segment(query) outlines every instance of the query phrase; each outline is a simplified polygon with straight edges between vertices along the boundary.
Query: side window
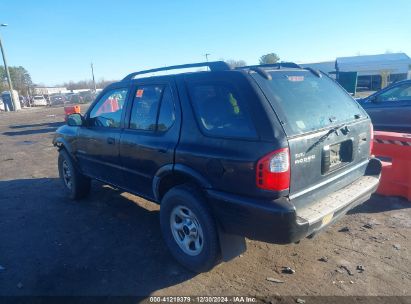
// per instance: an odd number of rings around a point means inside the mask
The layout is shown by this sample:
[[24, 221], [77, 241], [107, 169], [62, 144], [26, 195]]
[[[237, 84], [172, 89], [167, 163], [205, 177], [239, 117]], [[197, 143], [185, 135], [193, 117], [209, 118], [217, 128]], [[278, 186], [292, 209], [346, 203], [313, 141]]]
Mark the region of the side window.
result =
[[175, 113], [174, 104], [170, 88], [160, 85], [149, 85], [138, 87], [134, 98], [130, 121], [130, 129], [156, 131], [156, 126], [158, 131], [166, 131], [171, 127], [175, 119]]
[[89, 126], [95, 126], [113, 128], [119, 128], [121, 123], [121, 117], [125, 102], [128, 89], [113, 89], [115, 90], [108, 91], [94, 106], [90, 113], [89, 118]]
[[189, 90], [191, 98], [197, 118], [201, 127], [205, 133], [212, 136], [249, 138], [257, 136], [250, 116], [243, 100], [239, 96], [235, 89], [227, 85], [218, 83], [220, 84], [193, 84], [189, 86]]
[[158, 127], [158, 131], [162, 132], [168, 130], [172, 125], [175, 119], [175, 109], [172, 95], [171, 91], [169, 87], [166, 87], [165, 92], [164, 90], [163, 97], [161, 103], [159, 116], [157, 125]]
[[410, 100], [411, 98], [411, 85], [409, 84], [403, 84], [405, 85], [400, 85], [391, 89], [390, 89], [383, 93], [377, 96], [376, 100], [379, 102], [394, 102], [404, 100]]
[[140, 86], [137, 88], [133, 103], [130, 121], [130, 128], [140, 130], [155, 130], [157, 117], [158, 109], [163, 92], [165, 86], [155, 85], [148, 85], [146, 86]]

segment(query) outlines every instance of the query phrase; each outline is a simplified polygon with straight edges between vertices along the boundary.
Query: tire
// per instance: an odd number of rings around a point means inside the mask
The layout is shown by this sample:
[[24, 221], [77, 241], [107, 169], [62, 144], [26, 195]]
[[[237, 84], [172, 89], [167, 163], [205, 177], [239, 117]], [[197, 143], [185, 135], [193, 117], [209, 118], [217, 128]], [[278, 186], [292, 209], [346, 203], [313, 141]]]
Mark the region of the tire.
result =
[[78, 169], [74, 166], [72, 158], [69, 155], [66, 150], [60, 150], [59, 152], [58, 163], [59, 175], [62, 182], [71, 200], [77, 200], [87, 196], [90, 191], [91, 185], [91, 179], [81, 174]]
[[[188, 269], [194, 272], [205, 272], [211, 269], [218, 263], [221, 256], [218, 235], [217, 227], [204, 198], [196, 188], [185, 185], [181, 185], [173, 188], [167, 192], [161, 201], [160, 212], [160, 222], [163, 237], [171, 253], [178, 262]], [[190, 240], [185, 243], [184, 240]]]

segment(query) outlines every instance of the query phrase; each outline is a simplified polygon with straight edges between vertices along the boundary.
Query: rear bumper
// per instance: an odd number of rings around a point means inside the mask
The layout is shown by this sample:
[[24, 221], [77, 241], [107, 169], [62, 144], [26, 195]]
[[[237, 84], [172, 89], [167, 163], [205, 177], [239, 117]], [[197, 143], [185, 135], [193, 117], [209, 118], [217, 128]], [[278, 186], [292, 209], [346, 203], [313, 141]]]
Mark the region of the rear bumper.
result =
[[370, 159], [364, 175], [349, 185], [331, 194], [326, 197], [310, 203], [304, 208], [299, 210], [285, 197], [274, 200], [261, 200], [253, 198], [248, 198], [211, 190], [207, 191], [211, 206], [219, 224], [226, 233], [244, 236], [253, 239], [271, 243], [285, 244], [295, 242], [305, 237], [313, 235], [337, 220], [351, 209], [369, 199], [371, 194], [375, 192], [378, 186], [381, 172], [381, 162], [376, 159]]

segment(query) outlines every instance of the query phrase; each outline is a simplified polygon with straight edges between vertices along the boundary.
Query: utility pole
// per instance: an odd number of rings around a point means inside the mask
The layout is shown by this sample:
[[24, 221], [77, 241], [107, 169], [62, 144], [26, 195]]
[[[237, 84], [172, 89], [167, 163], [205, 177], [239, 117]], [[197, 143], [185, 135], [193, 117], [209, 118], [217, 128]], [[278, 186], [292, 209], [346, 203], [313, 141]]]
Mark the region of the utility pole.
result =
[[96, 85], [94, 73], [93, 63], [91, 63], [92, 80], [93, 80], [94, 91], [96, 92]]
[[[208, 62], [208, 56], [212, 55], [208, 53], [204, 54], [204, 55], [206, 59], [207, 64]], [[210, 70], [209, 66], [208, 68], [207, 66], [207, 70]]]
[[[7, 63], [6, 58], [5, 52], [2, 44], [1, 37], [0, 38], [0, 47], [2, 54], [3, 60], [9, 87], [10, 92], [10, 96], [12, 103], [12, 107], [13, 107], [12, 111], [16, 111], [17, 107], [16, 102], [14, 98], [14, 93], [11, 79]], [[6, 24], [0, 24], [1, 27], [5, 27], [8, 25]]]

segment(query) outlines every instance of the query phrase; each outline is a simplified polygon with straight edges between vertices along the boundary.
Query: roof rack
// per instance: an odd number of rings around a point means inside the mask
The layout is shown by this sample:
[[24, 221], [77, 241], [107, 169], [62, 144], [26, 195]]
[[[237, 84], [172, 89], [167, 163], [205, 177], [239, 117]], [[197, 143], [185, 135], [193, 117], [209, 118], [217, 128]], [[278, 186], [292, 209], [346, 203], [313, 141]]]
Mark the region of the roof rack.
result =
[[314, 69], [310, 67], [305, 67], [304, 69], [309, 71], [313, 74], [319, 78], [323, 77], [322, 76], [321, 71]]
[[283, 67], [286, 68], [296, 68], [301, 69], [303, 68], [299, 65], [295, 63], [291, 62], [281, 62], [277, 63], [271, 64], [253, 65], [249, 66], [238, 67], [235, 69], [250, 69], [259, 68], [274, 67], [279, 69]]
[[152, 73], [162, 71], [178, 69], [190, 68], [201, 67], [208, 67], [212, 71], [219, 71], [230, 70], [231, 68], [226, 62], [222, 61], [216, 61], [212, 62], [207, 62], [188, 64], [171, 66], [153, 69], [140, 71], [138, 72], [134, 72], [126, 76], [122, 81], [127, 81], [132, 79], [136, 76], [138, 75]]

